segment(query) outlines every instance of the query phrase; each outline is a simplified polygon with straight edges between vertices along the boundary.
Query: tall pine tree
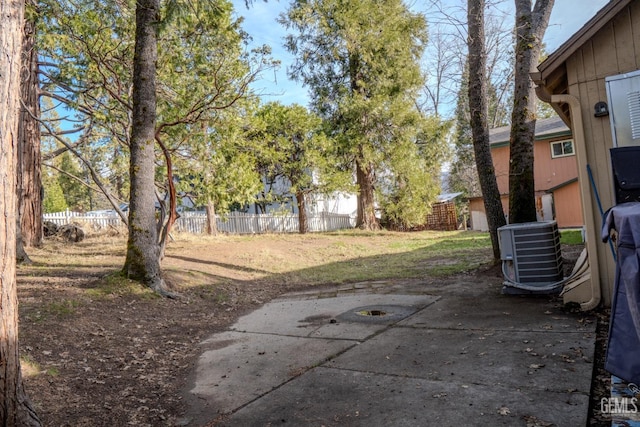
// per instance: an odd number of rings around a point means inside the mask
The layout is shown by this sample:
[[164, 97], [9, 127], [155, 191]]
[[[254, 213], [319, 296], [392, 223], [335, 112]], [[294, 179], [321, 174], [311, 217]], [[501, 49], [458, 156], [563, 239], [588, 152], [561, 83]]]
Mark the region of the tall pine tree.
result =
[[[421, 119], [414, 98], [424, 83], [419, 62], [427, 40], [426, 23], [423, 16], [412, 13], [401, 0], [299, 0], [293, 2], [287, 13], [281, 20], [288, 28], [297, 31], [287, 37], [287, 47], [297, 58], [289, 74], [309, 87], [314, 110], [331, 124], [333, 135], [339, 143], [344, 158], [353, 165], [358, 189], [357, 227], [373, 230], [379, 228], [376, 212], [376, 193], [377, 179], [385, 174], [403, 175], [398, 185], [410, 187], [415, 177], [423, 178], [422, 174], [396, 168], [421, 168], [420, 162], [405, 164], [397, 158], [419, 157], [417, 143], [421, 128]], [[415, 203], [429, 204], [423, 197], [438, 194], [438, 177], [431, 177], [431, 183], [421, 183], [429, 188], [428, 194], [413, 198]], [[414, 197], [406, 192], [396, 192], [398, 196]]]

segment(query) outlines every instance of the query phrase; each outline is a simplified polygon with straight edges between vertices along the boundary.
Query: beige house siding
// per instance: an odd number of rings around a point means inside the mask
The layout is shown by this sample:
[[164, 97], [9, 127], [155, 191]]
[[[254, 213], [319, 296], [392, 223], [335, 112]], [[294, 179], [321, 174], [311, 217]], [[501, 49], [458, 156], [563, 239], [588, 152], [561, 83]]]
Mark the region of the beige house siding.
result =
[[[585, 44], [566, 60], [568, 92], [579, 99], [585, 124], [585, 138], [587, 157], [602, 206], [604, 210], [614, 205], [613, 184], [609, 151], [613, 146], [612, 134], [609, 117], [594, 117], [593, 112], [594, 105], [600, 101], [607, 101], [605, 78], [611, 76], [634, 71], [639, 68], [638, 60], [640, 53], [640, 1], [632, 3], [600, 30]], [[615, 263], [605, 243], [600, 243], [598, 250], [599, 275], [603, 291], [603, 298], [606, 304], [610, 305], [615, 277]], [[594, 218], [602, 218], [596, 202], [593, 206]], [[597, 229], [600, 224], [595, 224]]]
[[582, 227], [583, 223], [582, 212], [580, 208], [581, 204], [581, 200], [578, 182], [575, 181], [567, 185], [553, 191], [555, 217], [558, 224], [562, 224], [562, 227]]
[[[599, 280], [600, 295], [586, 287], [577, 289], [574, 295], [565, 295], [565, 300], [581, 302], [584, 309], [592, 308], [593, 302], [600, 298], [606, 305], [610, 305], [615, 282], [615, 263], [607, 245], [599, 240], [602, 218], [595, 194], [596, 190], [604, 211], [614, 204], [612, 176], [609, 151], [613, 146], [610, 117], [594, 117], [594, 107], [597, 102], [607, 102], [605, 78], [638, 70], [640, 66], [640, 2], [631, 0], [611, 0], [583, 27], [538, 67], [539, 71], [532, 76], [540, 88], [539, 96], [551, 103], [571, 128], [577, 141], [577, 152], [579, 160], [579, 180], [584, 206], [587, 245], [594, 280]], [[591, 168], [595, 185], [591, 185], [586, 168]]]

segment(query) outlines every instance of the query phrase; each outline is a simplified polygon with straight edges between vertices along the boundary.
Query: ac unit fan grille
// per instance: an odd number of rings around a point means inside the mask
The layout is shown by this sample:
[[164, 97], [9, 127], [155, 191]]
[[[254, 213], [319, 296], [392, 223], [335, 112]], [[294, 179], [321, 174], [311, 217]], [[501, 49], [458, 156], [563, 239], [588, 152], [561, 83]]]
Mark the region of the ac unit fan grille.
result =
[[509, 279], [519, 283], [547, 285], [562, 280], [563, 276], [563, 263], [561, 254], [560, 235], [555, 221], [518, 224], [512, 224], [498, 228], [501, 256], [503, 261], [507, 260], [513, 262], [513, 271], [514, 277]]

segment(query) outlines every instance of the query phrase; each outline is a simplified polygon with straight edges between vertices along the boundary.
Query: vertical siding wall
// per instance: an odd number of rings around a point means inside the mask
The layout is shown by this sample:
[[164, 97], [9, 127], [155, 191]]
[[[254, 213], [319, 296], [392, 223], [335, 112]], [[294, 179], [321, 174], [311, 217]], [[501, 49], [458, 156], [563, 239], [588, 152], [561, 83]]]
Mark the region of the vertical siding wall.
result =
[[509, 190], [509, 162], [510, 150], [508, 145], [504, 146], [494, 147], [491, 150], [491, 154], [495, 171], [496, 179], [498, 186], [499, 194], [508, 194]]
[[555, 216], [558, 225], [564, 227], [582, 227], [584, 223], [581, 206], [582, 204], [578, 182], [576, 181], [553, 192]]
[[[613, 145], [609, 117], [594, 117], [594, 105], [600, 101], [607, 101], [605, 82], [606, 77], [634, 71], [640, 68], [640, 2], [633, 2], [572, 55], [567, 61], [568, 92], [580, 99], [584, 123], [588, 162], [591, 167], [596, 187], [604, 210], [612, 206], [614, 202], [609, 150]], [[615, 276], [615, 263], [605, 244], [599, 244], [598, 249], [598, 258], [604, 303], [610, 304]], [[594, 218], [600, 219], [601, 215], [594, 198]], [[601, 224], [597, 223], [594, 228], [599, 231]], [[596, 236], [587, 236], [587, 238], [599, 238]], [[596, 257], [590, 256], [592, 260]]]
[[[551, 158], [551, 142], [567, 140], [571, 137], [562, 137], [534, 141], [534, 165], [535, 187], [538, 198], [543, 193], [568, 181], [578, 177], [576, 156], [571, 156]], [[564, 188], [554, 191], [553, 201], [558, 227], [581, 227], [583, 223], [579, 186], [571, 184]], [[496, 172], [497, 181], [500, 194], [505, 195], [509, 193], [509, 145], [492, 148], [491, 152]], [[479, 224], [486, 224], [486, 216], [483, 221], [479, 215], [475, 222]], [[508, 202], [503, 203], [506, 213], [508, 213]], [[475, 209], [481, 205], [474, 205]]]
[[[534, 141], [534, 164], [535, 190], [538, 192], [548, 190], [577, 177], [577, 162], [575, 156], [570, 156], [554, 158], [551, 157], [551, 142], [560, 141], [571, 139], [571, 137], [566, 137], [562, 138], [558, 138]], [[491, 149], [491, 152], [494, 163], [499, 190], [501, 195], [509, 193], [509, 146], [502, 146]]]
[[[471, 229], [478, 231], [488, 231], [489, 229], [484, 205], [484, 201], [482, 197], [476, 197], [469, 200], [469, 209], [471, 216]], [[509, 202], [508, 195], [501, 195], [501, 203], [503, 208], [503, 212], [508, 213], [508, 208]]]

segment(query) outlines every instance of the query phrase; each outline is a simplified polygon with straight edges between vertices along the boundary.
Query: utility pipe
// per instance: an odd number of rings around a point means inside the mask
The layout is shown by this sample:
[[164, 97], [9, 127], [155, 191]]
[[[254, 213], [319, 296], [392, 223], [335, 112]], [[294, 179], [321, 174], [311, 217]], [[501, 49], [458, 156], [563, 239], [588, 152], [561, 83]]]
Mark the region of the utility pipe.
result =
[[595, 219], [593, 213], [593, 201], [588, 179], [584, 175], [588, 165], [586, 145], [581, 106], [579, 100], [576, 96], [565, 94], [552, 95], [546, 90], [545, 83], [541, 78], [540, 73], [532, 73], [532, 78], [536, 84], [536, 93], [539, 99], [550, 104], [565, 103], [569, 105], [572, 122], [572, 130], [578, 166], [578, 178], [580, 190], [582, 197], [582, 208], [586, 231], [586, 246], [589, 259], [589, 267], [591, 274], [590, 283], [591, 297], [589, 301], [580, 304], [582, 311], [588, 311], [597, 307], [601, 300], [601, 291], [599, 271], [597, 237], [601, 233], [595, 229]]
[[591, 270], [591, 300], [580, 304], [582, 311], [588, 311], [597, 307], [601, 300], [601, 292], [599, 271], [597, 237], [601, 234], [595, 228], [595, 220], [593, 210], [593, 200], [589, 184], [589, 179], [585, 174], [588, 163], [585, 137], [581, 106], [578, 97], [568, 94], [550, 95], [550, 103], [567, 103], [570, 109], [572, 124], [572, 130], [578, 166], [578, 180], [583, 200], [582, 204], [583, 216], [585, 220], [586, 234], [587, 238], [585, 243], [587, 247], [587, 252], [590, 259], [589, 265]]

